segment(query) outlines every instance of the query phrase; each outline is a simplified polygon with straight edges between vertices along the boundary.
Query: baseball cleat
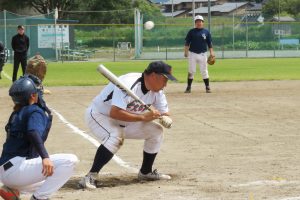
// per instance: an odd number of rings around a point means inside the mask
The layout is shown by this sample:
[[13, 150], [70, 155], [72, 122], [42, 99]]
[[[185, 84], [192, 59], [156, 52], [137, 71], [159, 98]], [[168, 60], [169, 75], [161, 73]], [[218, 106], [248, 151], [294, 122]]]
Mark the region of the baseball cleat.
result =
[[[30, 199], [31, 200], [38, 200], [40, 199], [36, 198], [33, 194]], [[42, 199], [45, 200], [50, 200], [48, 199]]]
[[160, 180], [170, 180], [171, 178], [171, 176], [165, 174], [159, 173], [158, 172], [156, 168], [154, 171], [147, 174], [142, 174], [140, 170], [138, 174], [138, 179], [141, 180], [151, 181]]
[[191, 93], [191, 88], [187, 87], [184, 93]]
[[206, 88], [206, 93], [211, 93], [211, 90], [209, 86], [207, 87]]
[[97, 187], [97, 180], [98, 174], [96, 173], [89, 172], [88, 174], [79, 181], [78, 186], [83, 189], [96, 189]]
[[0, 189], [0, 196], [5, 200], [20, 200], [20, 194], [18, 190], [14, 189], [12, 189], [6, 186], [2, 186]]

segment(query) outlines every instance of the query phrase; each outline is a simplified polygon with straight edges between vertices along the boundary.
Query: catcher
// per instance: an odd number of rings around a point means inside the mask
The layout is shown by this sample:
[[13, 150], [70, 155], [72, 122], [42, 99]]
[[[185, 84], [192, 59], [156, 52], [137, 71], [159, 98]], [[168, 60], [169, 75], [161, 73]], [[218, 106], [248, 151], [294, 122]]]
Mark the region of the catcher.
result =
[[[187, 87], [184, 93], [191, 93], [191, 87], [194, 77], [196, 71], [196, 67], [197, 63], [200, 67], [200, 71], [204, 82], [205, 83], [206, 93], [211, 93], [209, 82], [209, 76], [208, 72], [207, 63], [214, 64], [215, 60], [215, 57], [212, 45], [212, 41], [210, 32], [206, 29], [204, 29], [204, 20], [201, 15], [197, 15], [194, 19], [195, 23], [195, 28], [191, 29], [188, 33], [185, 39], [185, 44], [184, 57], [188, 57], [189, 67], [188, 72]], [[210, 54], [209, 59], [207, 59], [207, 47], [209, 48]]]
[[27, 74], [14, 82], [9, 91], [9, 94], [15, 104], [11, 115], [5, 128], [7, 137], [5, 141], [0, 159], [0, 179], [4, 186], [0, 188], [0, 196], [6, 200], [14, 199], [19, 200], [20, 192], [29, 193], [33, 193], [30, 200], [47, 200], [55, 192], [64, 185], [71, 176], [73, 172], [75, 165], [78, 161], [77, 157], [72, 154], [59, 154], [49, 155], [44, 144], [47, 139], [52, 123], [52, 115], [48, 113], [48, 109], [45, 103], [42, 99], [41, 92], [41, 81], [35, 76], [31, 74]]
[[163, 129], [161, 125], [152, 121], [168, 114], [168, 104], [163, 89], [167, 84], [167, 80], [176, 80], [171, 73], [171, 66], [161, 61], [156, 61], [149, 64], [143, 73], [130, 73], [119, 77], [119, 80], [123, 82], [134, 93], [143, 101], [148, 105], [153, 105], [153, 110], [145, 113], [146, 107], [122, 91], [122, 90], [110, 83], [106, 86], [98, 96], [96, 96], [87, 110], [85, 118], [88, 126], [94, 135], [102, 142], [95, 155], [93, 164], [87, 175], [80, 180], [79, 186], [83, 188], [95, 189], [99, 171], [109, 162], [122, 145], [124, 139], [137, 139], [144, 140], [143, 157], [143, 161], [138, 176], [138, 180], [161, 180], [172, 179], [169, 175], [160, 173], [156, 170], [152, 170], [153, 164], [163, 142]]

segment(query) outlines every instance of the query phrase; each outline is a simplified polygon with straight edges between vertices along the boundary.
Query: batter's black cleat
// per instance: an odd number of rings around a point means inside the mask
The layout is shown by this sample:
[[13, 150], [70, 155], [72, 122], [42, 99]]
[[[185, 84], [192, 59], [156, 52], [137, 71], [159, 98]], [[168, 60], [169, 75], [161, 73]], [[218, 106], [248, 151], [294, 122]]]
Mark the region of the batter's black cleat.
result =
[[97, 187], [97, 181], [98, 175], [97, 173], [89, 172], [86, 176], [81, 179], [78, 184], [78, 187], [82, 189], [96, 189]]
[[207, 86], [206, 89], [206, 93], [211, 93], [211, 90], [209, 86]]
[[191, 88], [189, 87], [187, 87], [184, 93], [191, 93]]
[[143, 181], [148, 181], [163, 180], [170, 180], [171, 178], [172, 177], [166, 174], [158, 173], [157, 169], [154, 170], [154, 171], [147, 174], [140, 173], [142, 172], [140, 171], [139, 170], [138, 176], [138, 180]]
[[[43, 200], [41, 199], [36, 198], [33, 194], [30, 199], [31, 200]], [[42, 199], [45, 200], [50, 200], [48, 199]]]

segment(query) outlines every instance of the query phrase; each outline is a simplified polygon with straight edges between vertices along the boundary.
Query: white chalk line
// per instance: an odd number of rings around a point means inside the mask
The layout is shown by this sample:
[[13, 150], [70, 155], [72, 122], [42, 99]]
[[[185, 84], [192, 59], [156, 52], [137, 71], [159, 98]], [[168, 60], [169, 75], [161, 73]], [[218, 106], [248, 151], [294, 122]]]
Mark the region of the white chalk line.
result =
[[296, 181], [280, 180], [258, 180], [260, 181], [246, 182], [248, 183], [236, 184], [230, 186], [235, 187], [243, 187], [260, 186], [270, 186], [283, 185], [296, 184], [300, 184], [300, 181]]
[[12, 81], [12, 78], [3, 70], [2, 72], [4, 76], [8, 79]]
[[[98, 148], [100, 145], [100, 144], [97, 140], [85, 133], [85, 131], [80, 130], [80, 129], [69, 122], [58, 112], [55, 109], [51, 108], [51, 112], [52, 110], [58, 117], [60, 121], [61, 121], [67, 126], [75, 133], [81, 136], [85, 139], [92, 143], [92, 144]], [[135, 173], [137, 173], [139, 170], [136, 168], [131, 166], [126, 162], [121, 159], [121, 158], [116, 155], [114, 155], [113, 159], [116, 163], [122, 167], [123, 167]]]
[[279, 200], [300, 200], [300, 196], [298, 197], [289, 197], [281, 199]]
[[[65, 125], [66, 125], [75, 133], [81, 136], [85, 139], [92, 143], [92, 144], [98, 148], [100, 145], [100, 144], [97, 140], [90, 136], [80, 129], [69, 122], [57, 111], [53, 108], [51, 108], [51, 109]], [[127, 163], [121, 159], [121, 158], [116, 155], [114, 155], [113, 160], [122, 167], [123, 167], [135, 173], [137, 173], [139, 170], [136, 168], [132, 167]], [[3, 74], [7, 79], [12, 80], [12, 78], [4, 71], [2, 71]]]

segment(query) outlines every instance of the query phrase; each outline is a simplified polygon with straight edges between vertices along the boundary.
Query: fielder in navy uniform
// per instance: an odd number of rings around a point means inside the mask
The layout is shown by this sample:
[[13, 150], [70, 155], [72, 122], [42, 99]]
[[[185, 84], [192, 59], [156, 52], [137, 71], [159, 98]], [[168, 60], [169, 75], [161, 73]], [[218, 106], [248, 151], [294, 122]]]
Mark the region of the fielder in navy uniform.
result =
[[17, 31], [18, 33], [14, 36], [13, 37], [11, 43], [12, 48], [14, 52], [14, 60], [12, 82], [16, 81], [17, 77], [18, 70], [19, 68], [19, 64], [21, 64], [23, 76], [24, 74], [26, 69], [27, 61], [27, 53], [30, 45], [28, 36], [25, 34], [25, 30], [24, 26], [20, 25], [17, 27]]
[[204, 29], [204, 20], [202, 16], [201, 15], [197, 15], [194, 19], [195, 24], [195, 28], [191, 29], [188, 33], [185, 39], [185, 47], [184, 56], [189, 58], [188, 59], [189, 67], [188, 72], [187, 87], [185, 91], [185, 93], [191, 93], [191, 87], [194, 77], [195, 72], [196, 74], [196, 65], [198, 64], [200, 68], [200, 70], [203, 80], [205, 84], [206, 92], [210, 93], [211, 91], [209, 83], [209, 77], [207, 65], [207, 46], [209, 49], [210, 55], [214, 56], [214, 51], [213, 51], [211, 35], [207, 29]]
[[19, 193], [33, 193], [30, 200], [47, 200], [55, 192], [64, 185], [71, 176], [75, 165], [78, 161], [77, 157], [72, 154], [59, 154], [49, 155], [44, 144], [47, 139], [51, 127], [52, 117], [47, 111], [48, 109], [42, 97], [42, 92], [40, 89], [41, 81], [32, 75], [26, 75], [14, 82], [9, 91], [9, 93], [15, 105], [13, 111], [5, 128], [7, 135], [0, 160], [0, 180], [4, 185], [0, 190], [0, 194], [5, 200], [10, 199], [14, 199], [19, 200]]
[[156, 156], [159, 151], [163, 141], [163, 127], [158, 123], [153, 121], [163, 115], [168, 115], [169, 110], [166, 98], [163, 89], [167, 84], [168, 80], [176, 80], [171, 73], [171, 66], [161, 61], [156, 61], [149, 64], [143, 73], [130, 73], [119, 77], [119, 80], [125, 84], [129, 88], [143, 101], [148, 105], [154, 106], [152, 111], [146, 111], [146, 107], [138, 102], [111, 83], [106, 86], [99, 95], [95, 97], [88, 109], [87, 108], [85, 119], [88, 126], [92, 132], [102, 143], [96, 153], [93, 164], [88, 174], [80, 180], [79, 184], [82, 188], [95, 189], [97, 186], [97, 180], [98, 174], [102, 167], [110, 161], [113, 156], [121, 147], [124, 139], [137, 139], [144, 140], [143, 158], [143, 162], [138, 175], [138, 180], [159, 180], [172, 179], [169, 175], [160, 173], [156, 170], [151, 170]]

